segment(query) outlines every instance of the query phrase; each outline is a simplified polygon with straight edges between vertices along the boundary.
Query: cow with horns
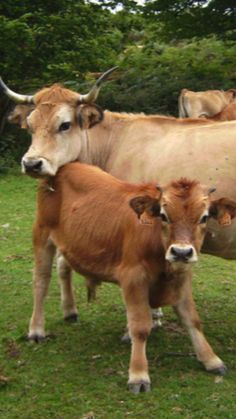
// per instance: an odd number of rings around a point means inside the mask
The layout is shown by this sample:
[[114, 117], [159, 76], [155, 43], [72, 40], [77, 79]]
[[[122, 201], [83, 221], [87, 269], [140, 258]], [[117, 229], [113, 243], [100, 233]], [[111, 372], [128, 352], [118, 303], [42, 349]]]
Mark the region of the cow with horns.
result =
[[[235, 177], [236, 173], [236, 154], [235, 150], [236, 134], [236, 122], [227, 122], [220, 124], [199, 119], [180, 119], [158, 115], [130, 114], [102, 111], [95, 103], [101, 84], [114, 69], [110, 69], [102, 76], [88, 94], [83, 95], [56, 85], [41, 90], [33, 96], [26, 96], [13, 92], [1, 81], [1, 86], [5, 93], [16, 102], [30, 107], [26, 118], [26, 112], [18, 113], [17, 121], [32, 133], [32, 144], [22, 159], [22, 171], [32, 176], [39, 177], [54, 176], [60, 167], [74, 160], [98, 166], [118, 178], [132, 182], [152, 181], [158, 178], [163, 184], [175, 178], [176, 174], [212, 184], [217, 187], [217, 193], [221, 197], [226, 189], [229, 197], [236, 201]], [[209, 221], [203, 247], [204, 252], [227, 258], [236, 259], [236, 222], [228, 217], [228, 225], [224, 228], [213, 219]], [[61, 256], [59, 260], [59, 272], [61, 280], [62, 303], [65, 318], [75, 318], [77, 314], [71, 283], [71, 268]], [[30, 328], [29, 334], [43, 338], [42, 333]]]

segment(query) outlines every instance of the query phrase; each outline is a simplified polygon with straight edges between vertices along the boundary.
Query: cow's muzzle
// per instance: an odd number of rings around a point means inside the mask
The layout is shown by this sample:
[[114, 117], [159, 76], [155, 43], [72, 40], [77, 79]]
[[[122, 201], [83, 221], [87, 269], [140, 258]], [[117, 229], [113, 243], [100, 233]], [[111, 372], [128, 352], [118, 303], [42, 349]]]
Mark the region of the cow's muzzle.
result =
[[195, 248], [191, 245], [184, 245], [172, 244], [168, 249], [166, 253], [166, 260], [167, 260], [172, 263], [175, 262], [190, 263], [195, 262], [199, 259], [198, 258]]
[[28, 160], [23, 159], [22, 162], [22, 171], [27, 174], [30, 175], [36, 175], [40, 176], [42, 172], [43, 162], [43, 160], [42, 159]]

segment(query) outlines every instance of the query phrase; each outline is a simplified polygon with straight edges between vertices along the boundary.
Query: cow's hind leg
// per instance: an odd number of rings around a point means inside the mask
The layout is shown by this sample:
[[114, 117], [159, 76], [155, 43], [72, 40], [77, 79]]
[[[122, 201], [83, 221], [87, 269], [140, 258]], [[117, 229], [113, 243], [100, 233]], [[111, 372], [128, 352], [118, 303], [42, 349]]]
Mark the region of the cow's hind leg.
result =
[[46, 334], [45, 335], [44, 323], [43, 306], [44, 300], [47, 294], [49, 284], [51, 277], [51, 272], [52, 268], [53, 258], [55, 254], [55, 246], [46, 233], [42, 232], [35, 240], [35, 262], [33, 280], [33, 290], [34, 304], [32, 316], [30, 322], [28, 338], [37, 342], [45, 338]]
[[146, 342], [152, 326], [152, 318], [149, 304], [147, 287], [144, 280], [143, 283], [136, 278], [136, 280], [122, 288], [127, 311], [128, 328], [132, 343], [129, 373], [128, 388], [134, 393], [138, 393], [142, 391], [146, 392], [150, 390], [150, 380], [148, 370], [148, 363], [146, 355]]
[[197, 358], [204, 366], [207, 371], [222, 375], [224, 375], [227, 370], [222, 360], [216, 355], [211, 347], [207, 341], [201, 329], [200, 319], [196, 310], [194, 301], [190, 292], [181, 300], [181, 302], [174, 307], [177, 313], [180, 317], [183, 323], [186, 327], [191, 338], [192, 342]]
[[72, 269], [62, 254], [57, 250], [57, 270], [59, 278], [60, 283], [61, 295], [61, 303], [65, 321], [72, 322], [76, 322], [78, 317], [78, 312], [76, 306], [73, 288], [72, 281]]

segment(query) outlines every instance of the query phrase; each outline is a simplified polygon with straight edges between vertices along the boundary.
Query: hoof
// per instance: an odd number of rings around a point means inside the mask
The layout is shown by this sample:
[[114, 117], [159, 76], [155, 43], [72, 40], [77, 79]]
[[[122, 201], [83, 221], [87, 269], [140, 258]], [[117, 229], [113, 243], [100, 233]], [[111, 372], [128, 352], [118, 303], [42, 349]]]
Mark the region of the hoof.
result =
[[228, 370], [227, 372], [227, 368], [223, 363], [223, 365], [217, 368], [215, 368], [207, 371], [214, 374], [223, 376], [227, 374]]
[[44, 336], [36, 334], [31, 334], [33, 335], [28, 335], [27, 340], [30, 342], [38, 343], [43, 342], [46, 338], [46, 336]]
[[149, 382], [142, 380], [140, 382], [132, 383], [128, 383], [128, 387], [130, 391], [134, 394], [139, 394], [141, 392], [149, 392], [151, 390], [151, 386], [150, 382]]
[[78, 314], [76, 313], [72, 313], [74, 314], [71, 314], [65, 317], [64, 320], [69, 323], [74, 323], [78, 321]]

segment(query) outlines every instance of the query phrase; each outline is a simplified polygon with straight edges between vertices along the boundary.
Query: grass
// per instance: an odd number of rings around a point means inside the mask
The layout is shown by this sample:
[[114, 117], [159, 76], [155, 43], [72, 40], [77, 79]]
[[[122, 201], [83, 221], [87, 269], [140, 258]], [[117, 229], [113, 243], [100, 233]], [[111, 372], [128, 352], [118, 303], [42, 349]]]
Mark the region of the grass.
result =
[[0, 418], [45, 419], [49, 418], [78, 419], [95, 415], [95, 419], [151, 418], [215, 418], [235, 418], [236, 406], [236, 363], [235, 358], [236, 326], [236, 263], [203, 255], [194, 273], [194, 294], [204, 327], [205, 333], [216, 352], [227, 364], [230, 373], [224, 378], [216, 377], [205, 372], [192, 353], [192, 348], [188, 337], [177, 321], [171, 309], [166, 308], [163, 328], [153, 333], [148, 342], [148, 356], [153, 390], [147, 394], [133, 395], [127, 391], [126, 386], [130, 347], [119, 341], [125, 326], [125, 313], [118, 286], [104, 284], [99, 290], [97, 301], [91, 305], [87, 304], [83, 279], [76, 274], [74, 280], [80, 316], [80, 321], [76, 324], [65, 324], [62, 318], [59, 290], [55, 273], [52, 281], [45, 308], [47, 331], [52, 332], [52, 338], [38, 345], [27, 342], [25, 337], [32, 308], [31, 283], [33, 261], [32, 260], [31, 229], [35, 209], [35, 197], [37, 181], [19, 175], [4, 175], [0, 179], [0, 373]]

